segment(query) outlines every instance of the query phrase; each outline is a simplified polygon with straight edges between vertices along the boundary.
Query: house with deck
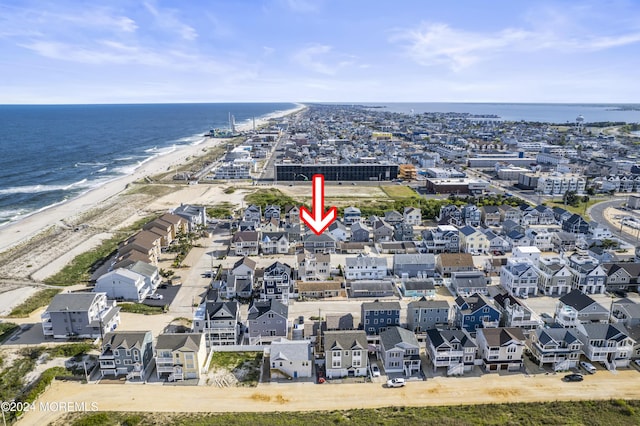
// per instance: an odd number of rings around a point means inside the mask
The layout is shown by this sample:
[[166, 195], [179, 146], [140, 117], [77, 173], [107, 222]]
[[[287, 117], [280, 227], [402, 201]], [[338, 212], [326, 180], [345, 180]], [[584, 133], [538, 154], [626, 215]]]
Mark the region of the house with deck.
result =
[[584, 344], [578, 339], [576, 330], [558, 327], [540, 327], [531, 332], [529, 340], [528, 347], [533, 357], [540, 367], [548, 365], [555, 371], [564, 371], [577, 367], [578, 363], [583, 352], [583, 348]]
[[157, 376], [158, 379], [163, 378], [170, 382], [181, 380], [195, 379], [199, 379], [205, 368], [206, 354], [205, 337], [200, 333], [163, 333], [158, 336], [155, 348], [155, 360]]
[[477, 329], [485, 327], [498, 327], [501, 316], [499, 310], [495, 308], [491, 302], [483, 294], [474, 294], [467, 297], [459, 296], [455, 299], [454, 312], [454, 325], [471, 333], [475, 333]]
[[402, 373], [406, 376], [410, 376], [415, 373], [419, 373], [421, 366], [421, 362], [419, 354], [420, 347], [417, 338], [413, 332], [397, 326], [394, 326], [380, 332], [380, 348], [379, 353], [386, 373]]
[[426, 331], [426, 348], [425, 352], [427, 360], [432, 364], [434, 373], [440, 368], [446, 369], [447, 376], [457, 375], [461, 375], [472, 370], [477, 356], [478, 347], [474, 339], [464, 330], [437, 329], [433, 328]]
[[339, 331], [327, 331], [323, 333], [326, 377], [330, 379], [346, 377], [364, 377], [368, 375], [368, 345], [367, 336], [365, 332], [361, 330], [343, 330]]
[[77, 293], [60, 293], [54, 296], [47, 308], [41, 315], [44, 337], [50, 336], [56, 339], [76, 338], [95, 339], [101, 337], [105, 334], [116, 329], [120, 322], [120, 309], [113, 300], [108, 300], [106, 293], [86, 292]]
[[441, 328], [449, 325], [450, 307], [447, 301], [441, 300], [428, 300], [424, 297], [419, 300], [410, 302], [407, 307], [407, 324], [409, 329], [417, 333], [421, 333], [433, 328]]
[[283, 337], [273, 340], [270, 345], [265, 348], [265, 354], [269, 355], [264, 359], [268, 361], [272, 378], [283, 378], [293, 380], [300, 378], [307, 378], [312, 377], [313, 357], [311, 342], [307, 340], [290, 340]]
[[476, 340], [478, 347], [478, 356], [482, 359], [484, 368], [486, 372], [511, 371], [516, 371], [521, 369], [523, 365], [522, 357], [525, 347], [525, 339], [522, 329], [518, 328], [501, 327], [499, 328], [481, 328], [477, 330]]
[[108, 376], [113, 376], [126, 375], [127, 379], [137, 378], [142, 380], [146, 379], [148, 373], [150, 373], [151, 361], [154, 355], [153, 342], [153, 337], [151, 331], [115, 331], [105, 334], [102, 341], [101, 350], [98, 360], [101, 377]]

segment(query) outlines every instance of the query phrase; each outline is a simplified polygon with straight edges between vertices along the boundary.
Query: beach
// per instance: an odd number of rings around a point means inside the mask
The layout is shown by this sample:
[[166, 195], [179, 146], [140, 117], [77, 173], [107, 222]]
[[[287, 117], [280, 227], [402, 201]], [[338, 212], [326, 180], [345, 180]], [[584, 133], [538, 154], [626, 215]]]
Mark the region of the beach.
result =
[[[184, 146], [170, 153], [153, 158], [139, 166], [132, 174], [118, 178], [68, 201], [51, 207], [4, 226], [0, 228], [0, 257], [0, 277], [5, 283], [13, 278], [39, 281], [57, 272], [76, 255], [89, 250], [111, 235], [112, 231], [131, 223], [145, 215], [157, 197], [142, 194], [124, 195], [133, 183], [155, 175], [164, 174], [205, 154], [209, 150], [224, 143], [229, 140], [203, 137], [203, 141], [197, 144]], [[181, 202], [197, 202], [187, 200], [184, 194], [180, 195], [179, 189], [188, 189], [189, 185], [169, 182], [179, 190], [163, 196], [163, 203], [167, 208], [179, 206]], [[273, 113], [256, 120], [256, 127], [264, 126], [270, 119], [283, 117], [302, 110], [305, 106], [299, 105], [294, 109]], [[236, 126], [239, 131], [248, 131], [254, 126], [252, 122]], [[211, 194], [211, 200], [219, 200], [225, 195], [221, 194]], [[10, 290], [0, 285], [0, 292]]]

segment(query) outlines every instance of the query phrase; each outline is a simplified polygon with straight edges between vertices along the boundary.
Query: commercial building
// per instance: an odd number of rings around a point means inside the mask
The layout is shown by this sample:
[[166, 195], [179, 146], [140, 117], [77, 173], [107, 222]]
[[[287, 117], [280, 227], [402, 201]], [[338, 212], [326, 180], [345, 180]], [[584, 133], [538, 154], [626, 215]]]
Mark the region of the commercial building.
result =
[[487, 190], [489, 186], [489, 182], [481, 179], [461, 178], [428, 178], [426, 181], [426, 189], [432, 193], [443, 193], [466, 194], [477, 194]]
[[399, 168], [397, 164], [275, 164], [275, 171], [276, 181], [302, 181], [311, 180], [312, 176], [316, 174], [323, 174], [326, 181], [389, 181], [397, 178]]

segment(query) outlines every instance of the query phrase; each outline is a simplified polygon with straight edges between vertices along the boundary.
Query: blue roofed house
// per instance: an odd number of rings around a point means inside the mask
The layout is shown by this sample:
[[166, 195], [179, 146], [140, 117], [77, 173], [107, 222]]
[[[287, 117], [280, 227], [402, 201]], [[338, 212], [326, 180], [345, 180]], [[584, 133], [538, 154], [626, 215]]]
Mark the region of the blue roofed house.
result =
[[287, 304], [293, 292], [292, 268], [288, 264], [277, 261], [267, 267], [264, 271], [261, 289], [261, 299], [278, 299]]
[[463, 206], [461, 210], [462, 219], [464, 223], [468, 226], [479, 227], [481, 223], [482, 213], [480, 209], [476, 205], [472, 204], [468, 204]]
[[439, 368], [446, 368], [448, 376], [455, 375], [461, 375], [472, 370], [474, 366], [478, 348], [473, 338], [464, 330], [440, 330], [433, 328], [426, 331], [426, 358], [432, 364], [434, 373]]
[[377, 335], [382, 331], [389, 327], [400, 325], [400, 314], [401, 308], [399, 302], [385, 302], [375, 301], [373, 302], [364, 302], [361, 306], [361, 318], [363, 330], [369, 335]]
[[562, 230], [570, 233], [588, 235], [590, 227], [588, 222], [581, 216], [577, 214], [573, 214], [572, 216], [565, 220], [562, 224]]
[[473, 333], [479, 328], [498, 327], [501, 315], [500, 313], [484, 295], [478, 294], [473, 294], [472, 296], [466, 297], [458, 296], [455, 300], [455, 317], [454, 324], [459, 327]]
[[409, 376], [420, 371], [421, 363], [419, 353], [420, 346], [414, 333], [401, 327], [390, 327], [380, 333], [380, 354], [383, 364], [386, 373], [402, 373], [406, 376]]
[[460, 229], [460, 245], [463, 252], [474, 254], [484, 254], [488, 252], [489, 248], [489, 242], [486, 235], [478, 228], [474, 228], [467, 225]]

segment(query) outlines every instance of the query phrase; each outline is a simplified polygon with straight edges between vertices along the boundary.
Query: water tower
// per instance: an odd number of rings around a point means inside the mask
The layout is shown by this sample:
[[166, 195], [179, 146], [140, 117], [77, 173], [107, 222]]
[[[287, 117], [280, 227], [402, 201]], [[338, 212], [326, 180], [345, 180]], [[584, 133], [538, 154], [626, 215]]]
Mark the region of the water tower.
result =
[[578, 133], [582, 133], [582, 131], [584, 127], [584, 117], [581, 115], [579, 115], [576, 119], [576, 128]]

